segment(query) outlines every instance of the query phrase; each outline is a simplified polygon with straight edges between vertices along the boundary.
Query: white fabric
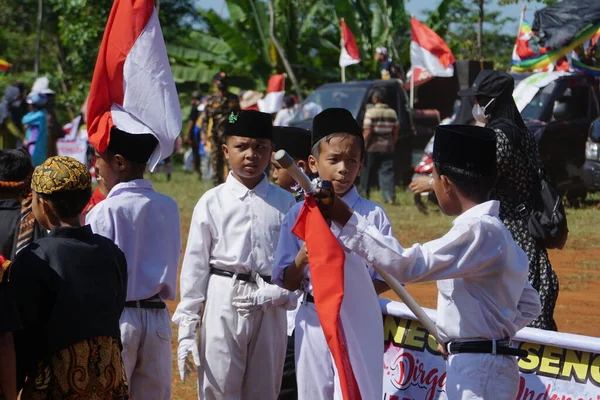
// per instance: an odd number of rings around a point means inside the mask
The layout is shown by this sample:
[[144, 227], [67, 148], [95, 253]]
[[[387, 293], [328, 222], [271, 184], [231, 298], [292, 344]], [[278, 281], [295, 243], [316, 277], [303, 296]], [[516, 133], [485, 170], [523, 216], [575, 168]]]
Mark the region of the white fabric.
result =
[[[282, 233], [280, 236], [274, 263], [272, 277], [272, 282], [283, 287], [283, 271], [294, 261], [297, 254], [302, 245], [302, 241], [291, 232], [303, 203], [303, 201], [294, 205], [286, 217], [281, 228]], [[393, 236], [392, 227], [389, 218], [381, 206], [360, 196], [354, 185], [341, 199], [359, 214], [363, 216], [380, 231], [383, 236]], [[303, 282], [305, 291], [312, 294], [312, 285], [310, 281], [310, 275], [309, 268], [306, 268]], [[372, 278], [382, 280], [368, 262], [363, 260]], [[335, 236], [339, 235], [341, 228], [336, 224], [332, 224], [331, 229]]]
[[[193, 370], [190, 365], [190, 362], [193, 362], [196, 367], [200, 366], [200, 361], [199, 348], [195, 338], [192, 337], [180, 340], [177, 351], [177, 357], [178, 367], [180, 375], [181, 380], [185, 382], [187, 378]], [[191, 354], [191, 361], [189, 359]]]
[[450, 355], [446, 363], [446, 392], [440, 394], [440, 400], [514, 400], [517, 396], [519, 388], [519, 371], [516, 357], [485, 354], [459, 354]]
[[[377, 295], [371, 282], [375, 275], [373, 270], [366, 261], [355, 254], [346, 252], [344, 287], [345, 293], [340, 314], [351, 364], [363, 399], [380, 399], [381, 395], [383, 342], [382, 321]], [[314, 306], [301, 305], [296, 318], [296, 350], [300, 358], [297, 364], [299, 400], [329, 399], [333, 389], [329, 380], [333, 379], [334, 385], [340, 386], [332, 359], [316, 314], [311, 316], [305, 308]], [[297, 203], [290, 211], [283, 222], [271, 281], [283, 287], [283, 271], [293, 262], [302, 243], [291, 231], [303, 203]], [[381, 230], [381, 235], [392, 235], [391, 225], [385, 211], [376, 204], [359, 196], [354, 186], [342, 199]], [[307, 267], [304, 278], [304, 291], [312, 292], [309, 269]], [[331, 230], [336, 237], [341, 231], [340, 225], [332, 224]], [[326, 354], [315, 354], [316, 349], [327, 349]], [[334, 371], [331, 379], [324, 371]]]
[[439, 293], [436, 323], [441, 340], [447, 342], [456, 339], [497, 339], [512, 338], [518, 330], [524, 327], [540, 313], [540, 301], [537, 293], [528, 282], [528, 259], [523, 250], [516, 245], [510, 233], [498, 218], [499, 202], [491, 201], [475, 206], [455, 219], [451, 230], [441, 238], [422, 245], [416, 244], [404, 250], [393, 237], [383, 235], [356, 211], [338, 237], [347, 248], [380, 267], [402, 282], [414, 282], [437, 281]]
[[296, 318], [300, 305], [301, 307], [302, 301], [304, 296], [302, 291], [296, 291], [296, 307], [291, 310], [287, 310], [286, 314], [287, 324], [287, 335], [291, 337], [295, 329]]
[[[182, 122], [181, 110], [177, 92], [171, 71], [165, 45], [156, 10], [154, 10], [146, 26], [127, 55], [123, 68], [124, 90], [123, 109], [134, 118], [128, 121], [114, 121], [114, 104], [111, 112], [115, 125], [119, 128], [130, 133], [152, 133], [157, 139], [159, 144], [149, 160], [149, 167], [152, 172], [159, 162], [172, 154], [175, 140], [181, 132]], [[144, 123], [138, 124], [133, 124], [134, 119]]]
[[128, 272], [127, 301], [141, 300], [159, 294], [162, 300], [175, 300], [177, 272], [181, 248], [181, 238], [178, 206], [174, 200], [167, 196], [154, 191], [149, 180], [142, 179], [117, 184], [111, 191], [106, 199], [95, 206], [86, 218], [86, 223], [91, 224], [92, 231], [114, 241], [126, 256]]
[[559, 78], [566, 75], [571, 75], [571, 72], [561, 71], [557, 71], [555, 72], [542, 72], [534, 74], [520, 81], [513, 91], [513, 97], [520, 113], [526, 107], [540, 90]]
[[143, 400], [147, 399], [166, 400], [171, 400], [172, 359], [171, 350], [171, 341], [172, 331], [168, 309], [139, 309], [126, 307], [123, 312], [120, 321], [121, 338], [123, 346], [122, 356], [128, 382], [131, 400]]
[[257, 104], [258, 104], [259, 111], [272, 114], [277, 112], [281, 110], [283, 106], [283, 100], [285, 95], [285, 91], [278, 91], [276, 92], [270, 92], [266, 94], [264, 98], [258, 100]]
[[285, 310], [280, 307], [270, 307], [256, 311], [242, 318], [231, 304], [234, 297], [248, 295], [256, 291], [258, 285], [215, 275], [210, 275], [204, 312], [202, 320], [200, 336], [200, 365], [198, 372], [199, 399], [210, 400], [249, 400], [276, 399], [280, 388], [287, 343]]
[[344, 68], [351, 65], [356, 64], [361, 62], [360, 58], [356, 59], [351, 56], [348, 52], [346, 48], [343, 40], [342, 39], [341, 46], [341, 51], [339, 60], [339, 64], [341, 68]]
[[426, 49], [422, 47], [415, 41], [411, 41], [410, 46], [410, 57], [412, 68], [420, 67], [428, 71], [431, 75], [439, 77], [452, 77], [454, 74], [454, 70], [453, 65], [451, 65], [444, 67], [437, 56], [436, 56]]
[[277, 114], [274, 121], [273, 126], [289, 126], [289, 124], [296, 112], [296, 110], [294, 109], [290, 109], [286, 108], [281, 110], [277, 113]]

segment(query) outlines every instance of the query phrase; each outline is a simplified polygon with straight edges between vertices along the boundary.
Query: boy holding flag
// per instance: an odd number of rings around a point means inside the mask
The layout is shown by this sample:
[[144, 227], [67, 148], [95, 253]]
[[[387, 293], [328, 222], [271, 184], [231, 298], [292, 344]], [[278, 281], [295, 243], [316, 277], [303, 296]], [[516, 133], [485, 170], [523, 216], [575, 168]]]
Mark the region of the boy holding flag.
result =
[[438, 289], [437, 331], [443, 343], [437, 348], [447, 360], [446, 397], [451, 400], [464, 399], [514, 400], [519, 387], [519, 373], [516, 356], [523, 356], [519, 350], [510, 346], [510, 340], [518, 331], [539, 315], [541, 309], [539, 296], [527, 280], [528, 266], [527, 256], [514, 241], [510, 233], [498, 218], [499, 201], [487, 201], [496, 177], [495, 151], [496, 147], [495, 133], [490, 129], [471, 126], [439, 126], [436, 132], [433, 155], [435, 164], [433, 187], [445, 214], [457, 216], [450, 231], [441, 238], [422, 245], [416, 244], [404, 250], [395, 239], [381, 235], [373, 225], [338, 199], [333, 200], [333, 206], [321, 206], [323, 213], [342, 226], [339, 238], [345, 248], [369, 260], [399, 280], [406, 282], [437, 281]]
[[175, 299], [177, 269], [181, 250], [179, 214], [176, 202], [168, 196], [155, 192], [150, 182], [142, 178], [148, 163], [151, 172], [160, 161], [171, 155], [175, 140], [180, 134], [182, 121], [180, 107], [157, 14], [152, 0], [115, 0], [107, 23], [92, 80], [88, 104], [88, 137], [96, 152], [96, 171], [108, 191], [107, 198], [96, 205], [86, 217], [94, 232], [113, 240], [125, 254], [128, 270], [127, 300], [120, 321], [120, 329], [123, 348], [123, 359], [132, 399], [157, 399], [166, 400], [171, 398], [171, 328], [169, 312], [163, 300]]
[[[369, 268], [367, 260], [350, 253], [340, 254], [343, 273], [343, 282], [321, 282], [316, 279], [331, 280], [330, 276], [314, 276], [313, 264], [308, 268], [307, 244], [302, 242], [292, 231], [304, 204], [299, 203], [292, 208], [283, 222], [273, 270], [273, 282], [289, 290], [301, 290], [305, 292], [303, 303], [300, 307], [296, 319], [296, 368], [298, 387], [298, 399], [303, 400], [330, 400], [351, 392], [365, 399], [381, 399], [382, 382], [383, 326], [377, 294], [372, 281], [376, 274]], [[331, 181], [336, 194], [368, 219], [385, 236], [392, 236], [391, 223], [381, 207], [370, 201], [360, 197], [354, 183], [361, 170], [365, 149], [362, 131], [348, 110], [337, 108], [325, 109], [313, 120], [312, 141], [312, 153], [309, 158], [310, 170], [325, 181]], [[334, 321], [341, 320], [343, 335], [338, 342], [343, 349], [341, 359], [331, 359], [339, 354], [338, 349], [328, 348], [331, 332], [328, 325], [322, 327], [321, 314], [314, 302], [328, 302], [327, 295], [320, 298], [313, 288], [324, 283], [341, 286], [343, 297], [338, 315], [333, 316]], [[332, 223], [330, 236], [339, 234], [340, 227]], [[305, 233], [318, 240], [322, 234], [318, 230]], [[340, 373], [339, 365], [348, 366], [351, 373], [345, 370]]]

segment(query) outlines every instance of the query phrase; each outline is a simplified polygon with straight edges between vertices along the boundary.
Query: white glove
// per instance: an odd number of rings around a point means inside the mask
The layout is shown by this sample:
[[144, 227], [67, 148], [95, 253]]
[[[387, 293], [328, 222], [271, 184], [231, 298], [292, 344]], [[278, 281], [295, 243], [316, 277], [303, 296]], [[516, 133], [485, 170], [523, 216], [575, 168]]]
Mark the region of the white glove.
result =
[[[194, 338], [188, 338], [180, 340], [177, 352], [178, 360], [178, 366], [180, 374], [181, 380], [185, 382], [190, 373], [195, 369], [194, 366], [196, 367], [200, 366], [200, 357], [198, 348], [198, 344]], [[192, 354], [193, 364], [189, 357], [190, 352]]]
[[279, 287], [275, 285], [266, 283], [258, 273], [255, 277], [258, 288], [256, 291], [249, 295], [233, 297], [232, 305], [237, 308], [240, 316], [245, 317], [257, 310], [262, 308], [263, 310], [269, 307], [274, 307], [287, 306], [293, 293]]

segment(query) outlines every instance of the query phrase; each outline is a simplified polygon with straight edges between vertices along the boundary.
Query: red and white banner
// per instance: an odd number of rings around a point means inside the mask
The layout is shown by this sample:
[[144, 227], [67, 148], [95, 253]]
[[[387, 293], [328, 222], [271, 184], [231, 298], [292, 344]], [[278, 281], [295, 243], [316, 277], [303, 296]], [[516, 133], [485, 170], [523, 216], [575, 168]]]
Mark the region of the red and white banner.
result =
[[[600, 400], [600, 339], [572, 334], [552, 332], [529, 328], [525, 328], [517, 333], [513, 344], [529, 352], [529, 356], [519, 360], [520, 378], [518, 394], [515, 400]], [[383, 395], [383, 400], [437, 400], [444, 392], [446, 363], [437, 353], [437, 344], [433, 338], [404, 304], [380, 299], [384, 321], [384, 341], [385, 345]], [[435, 310], [424, 309], [435, 320]]]
[[279, 111], [283, 108], [283, 100], [285, 93], [285, 74], [278, 74], [270, 77], [267, 87], [267, 92], [264, 98], [258, 100], [258, 107], [261, 112], [270, 113], [275, 113]]
[[339, 62], [340, 67], [344, 68], [350, 65], [356, 64], [361, 62], [360, 55], [356, 41], [352, 32], [349, 28], [345, 22], [344, 18], [340, 19], [342, 39], [341, 40], [341, 52]]
[[114, 125], [126, 132], [134, 134], [150, 133], [160, 142], [149, 161], [150, 170], [154, 169], [158, 162], [172, 154], [175, 140], [180, 134], [182, 123], [181, 110], [158, 17], [153, 0], [115, 0], [108, 19], [97, 60], [91, 84], [88, 106], [88, 132], [90, 143], [100, 152], [106, 151], [110, 138], [110, 129]]
[[410, 47], [410, 54], [411, 64], [413, 69], [420, 68], [429, 72], [432, 76], [443, 77], [452, 77], [454, 73], [453, 66], [455, 59], [450, 49], [444, 41], [432, 30], [413, 17], [411, 19], [412, 37]]

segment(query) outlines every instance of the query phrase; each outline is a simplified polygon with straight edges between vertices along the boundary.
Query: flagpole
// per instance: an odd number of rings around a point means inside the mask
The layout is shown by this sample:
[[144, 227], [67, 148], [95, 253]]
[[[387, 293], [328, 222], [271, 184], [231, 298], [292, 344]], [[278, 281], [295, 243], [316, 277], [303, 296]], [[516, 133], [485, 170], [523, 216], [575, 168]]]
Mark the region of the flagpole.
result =
[[412, 66], [411, 69], [410, 91], [410, 106], [411, 112], [414, 108], [414, 90], [415, 90], [414, 86], [414, 82], [415, 70], [414, 66]]
[[345, 74], [345, 67], [341, 67], [341, 82], [344, 83], [346, 79]]

